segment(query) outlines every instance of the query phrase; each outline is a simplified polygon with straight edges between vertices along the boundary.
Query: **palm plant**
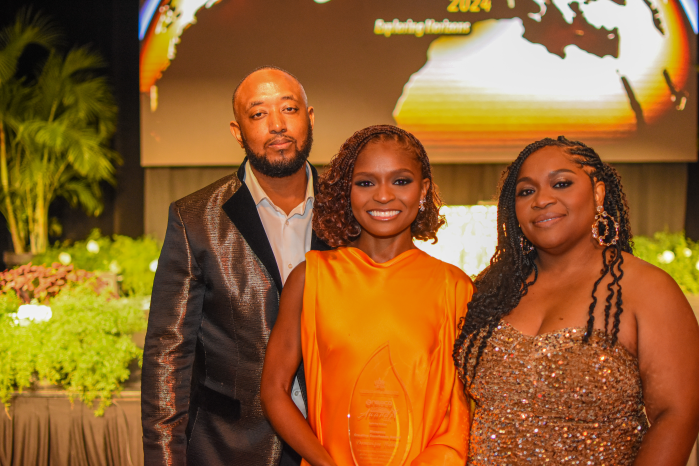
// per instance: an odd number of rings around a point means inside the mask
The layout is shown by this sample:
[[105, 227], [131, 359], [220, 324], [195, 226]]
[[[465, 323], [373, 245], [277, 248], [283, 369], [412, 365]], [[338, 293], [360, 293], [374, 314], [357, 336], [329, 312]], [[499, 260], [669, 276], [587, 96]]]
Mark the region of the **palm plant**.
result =
[[53, 47], [57, 39], [57, 34], [47, 19], [39, 15], [33, 15], [30, 9], [20, 11], [13, 24], [0, 30], [0, 181], [3, 197], [2, 210], [6, 217], [11, 231], [15, 252], [23, 253], [25, 244], [19, 234], [19, 225], [14, 211], [13, 200], [10, 195], [10, 189], [8, 169], [8, 144], [12, 150], [17, 149], [14, 140], [8, 142], [8, 125], [16, 121], [14, 116], [19, 115], [18, 108], [26, 95], [19, 86], [16, 78], [18, 61], [28, 45], [35, 44], [47, 47]]
[[22, 13], [13, 25], [0, 31], [0, 64], [5, 51], [9, 55], [32, 41], [48, 48], [48, 56], [40, 65], [35, 76], [22, 79], [16, 77], [17, 60], [0, 65], [5, 68], [14, 63], [14, 74], [7, 70], [5, 79], [0, 81], [0, 179], [2, 186], [2, 201], [0, 208], [7, 218], [16, 254], [25, 252], [28, 244], [32, 253], [42, 253], [48, 245], [48, 207], [57, 196], [65, 197], [73, 206], [81, 206], [88, 214], [99, 215], [103, 207], [100, 184], [103, 180], [114, 184], [115, 164], [120, 163], [120, 158], [108, 145], [115, 129], [116, 107], [106, 79], [95, 72], [106, 65], [101, 57], [85, 48], [75, 48], [63, 55], [38, 33], [29, 41], [27, 31], [43, 31], [45, 37], [53, 39], [53, 35], [46, 32], [48, 23], [43, 18]]

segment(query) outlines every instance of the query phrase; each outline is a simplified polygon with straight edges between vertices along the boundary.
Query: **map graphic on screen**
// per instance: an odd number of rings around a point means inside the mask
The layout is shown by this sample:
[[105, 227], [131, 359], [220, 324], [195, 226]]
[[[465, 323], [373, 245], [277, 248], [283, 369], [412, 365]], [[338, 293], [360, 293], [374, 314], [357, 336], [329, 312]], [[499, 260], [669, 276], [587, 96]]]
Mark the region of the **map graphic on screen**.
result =
[[353, 131], [371, 124], [392, 123], [409, 130], [422, 141], [434, 162], [508, 162], [527, 144], [542, 137], [563, 135], [590, 144], [608, 161], [696, 161], [696, 0], [453, 0], [414, 2], [391, 0], [361, 1], [331, 0], [320, 3], [309, 0], [266, 1], [240, 0], [157, 0], [144, 2], [140, 13], [143, 164], [147, 166], [178, 165], [233, 165], [243, 159], [227, 130], [232, 90], [243, 75], [260, 65], [276, 64], [299, 76], [317, 114], [312, 161], [325, 164]]

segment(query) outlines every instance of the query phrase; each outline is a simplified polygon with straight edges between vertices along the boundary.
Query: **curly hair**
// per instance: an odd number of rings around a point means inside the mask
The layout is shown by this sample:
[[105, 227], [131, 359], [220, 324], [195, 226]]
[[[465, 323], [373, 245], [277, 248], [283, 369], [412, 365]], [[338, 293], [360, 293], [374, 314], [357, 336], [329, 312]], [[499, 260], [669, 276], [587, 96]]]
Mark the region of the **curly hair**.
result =
[[410, 133], [393, 125], [374, 125], [358, 131], [345, 141], [336, 155], [331, 160], [327, 171], [320, 176], [318, 188], [314, 204], [313, 227], [318, 237], [334, 248], [348, 244], [359, 236], [362, 229], [352, 213], [350, 196], [352, 185], [351, 181], [356, 160], [368, 143], [394, 141], [410, 153], [415, 155], [422, 167], [422, 177], [430, 180], [430, 185], [425, 198], [424, 211], [420, 211], [411, 226], [411, 231], [413, 239], [437, 241], [436, 232], [445, 223], [444, 216], [439, 214], [439, 210], [443, 204], [432, 178], [431, 167], [425, 149], [417, 138]]
[[[497, 213], [498, 244], [487, 268], [479, 274], [475, 281], [477, 290], [468, 306], [468, 311], [454, 347], [453, 358], [460, 373], [465, 375], [467, 362], [476, 340], [480, 339], [471, 381], [475, 379], [477, 367], [488, 340], [503, 317], [507, 316], [519, 303], [537, 279], [538, 271], [534, 260], [537, 255], [536, 249], [526, 254], [520, 242], [525, 240], [515, 213], [516, 183], [521, 166], [531, 154], [547, 146], [560, 147], [588, 172], [591, 182], [602, 181], [605, 186], [604, 210], [619, 224], [618, 239], [614, 242], [615, 228], [600, 231], [600, 236], [606, 243], [615, 243], [605, 247], [602, 253], [602, 270], [592, 289], [592, 301], [589, 307], [586, 332], [583, 341], [587, 344], [594, 327], [594, 311], [597, 304], [597, 288], [606, 275], [612, 276], [612, 282], [608, 285], [604, 313], [607, 333], [612, 303], [616, 294], [611, 343], [615, 346], [618, 336], [620, 319], [623, 309], [621, 284], [623, 259], [622, 252], [632, 253], [632, 239], [626, 198], [621, 185], [620, 177], [614, 168], [603, 162], [594, 150], [582, 143], [559, 136], [557, 140], [546, 138], [528, 145], [502, 174]], [[532, 281], [526, 280], [534, 273]]]

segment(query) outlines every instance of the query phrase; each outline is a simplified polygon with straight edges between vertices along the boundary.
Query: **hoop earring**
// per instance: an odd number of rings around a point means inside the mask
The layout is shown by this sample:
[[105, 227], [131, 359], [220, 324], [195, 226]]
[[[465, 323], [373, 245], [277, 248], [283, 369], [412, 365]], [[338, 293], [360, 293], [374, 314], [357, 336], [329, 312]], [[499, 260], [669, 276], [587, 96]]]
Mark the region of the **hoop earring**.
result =
[[422, 198], [419, 202], [419, 210], [420, 212], [424, 212], [425, 210], [425, 200], [423, 199]]
[[535, 248], [531, 242], [522, 235], [521, 237], [520, 235], [520, 246], [522, 251], [524, 255], [529, 255], [533, 250], [534, 252]]
[[[596, 208], [595, 222], [592, 225], [592, 236], [599, 242], [600, 246], [607, 246], [616, 245], [619, 238], [619, 225], [616, 220], [605, 211], [601, 205]], [[615, 235], [609, 243], [604, 242], [605, 237], [609, 235], [610, 231], [609, 220], [613, 222], [615, 233]], [[600, 230], [603, 226], [605, 233], [600, 236]]]

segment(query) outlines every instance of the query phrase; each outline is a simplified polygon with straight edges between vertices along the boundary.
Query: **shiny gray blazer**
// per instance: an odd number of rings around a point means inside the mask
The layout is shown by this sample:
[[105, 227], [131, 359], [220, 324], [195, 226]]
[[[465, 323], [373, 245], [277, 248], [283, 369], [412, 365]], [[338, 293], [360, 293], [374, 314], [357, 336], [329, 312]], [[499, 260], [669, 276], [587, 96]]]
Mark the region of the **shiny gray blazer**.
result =
[[[167, 231], [155, 278], [143, 359], [142, 384], [142, 416], [145, 465], [270, 466], [279, 464], [284, 449], [282, 464], [290, 464], [288, 452], [263, 416], [260, 400], [260, 380], [267, 341], [277, 315], [282, 282], [273, 252], [247, 186], [242, 181], [245, 161], [236, 175], [230, 175], [170, 205]], [[329, 249], [313, 234], [312, 249]], [[318, 175], [313, 168], [314, 182]]]

